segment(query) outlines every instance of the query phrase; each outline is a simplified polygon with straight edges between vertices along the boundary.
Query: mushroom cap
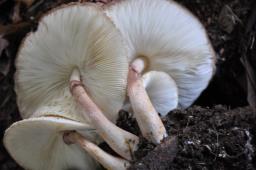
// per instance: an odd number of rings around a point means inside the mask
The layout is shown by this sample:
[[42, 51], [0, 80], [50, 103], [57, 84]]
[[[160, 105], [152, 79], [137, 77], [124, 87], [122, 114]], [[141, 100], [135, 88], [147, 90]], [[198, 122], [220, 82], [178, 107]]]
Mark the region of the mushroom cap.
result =
[[46, 170], [84, 169], [97, 169], [98, 164], [77, 145], [68, 145], [63, 142], [63, 132], [69, 130], [76, 130], [83, 134], [85, 133], [87, 138], [89, 138], [89, 133], [90, 128], [84, 124], [74, 121], [59, 117], [41, 117], [37, 118], [31, 118], [19, 121], [15, 123], [10, 127], [6, 131], [4, 137], [4, 144], [10, 154], [21, 166], [27, 169]]
[[[17, 101], [22, 117], [27, 118], [31, 116], [39, 107], [47, 105], [56, 98], [61, 98], [72, 105], [74, 101], [69, 90], [69, 79], [73, 69], [78, 68], [81, 74], [81, 79], [88, 94], [110, 120], [114, 121], [120, 108], [121, 108], [126, 94], [126, 82], [128, 70], [127, 51], [122, 39], [121, 35], [107, 16], [99, 9], [91, 5], [74, 4], [67, 5], [51, 11], [40, 20], [37, 31], [29, 34], [24, 40], [19, 50], [16, 62], [17, 71], [15, 77], [16, 84], [15, 87], [17, 95]], [[72, 109], [68, 112], [63, 112], [67, 115], [60, 115], [68, 118], [77, 120], [79, 109]]]
[[160, 0], [125, 0], [114, 4], [106, 8], [106, 13], [113, 21], [116, 26], [120, 31], [127, 42], [129, 50], [131, 54], [129, 58], [130, 62], [139, 56], [147, 60], [145, 72], [153, 70], [165, 72], [170, 75], [175, 82], [178, 88], [179, 102], [178, 101], [180, 107], [189, 107], [193, 102], [207, 86], [215, 70], [214, 61], [215, 55], [207, 36], [205, 29], [195, 16], [174, 1]]

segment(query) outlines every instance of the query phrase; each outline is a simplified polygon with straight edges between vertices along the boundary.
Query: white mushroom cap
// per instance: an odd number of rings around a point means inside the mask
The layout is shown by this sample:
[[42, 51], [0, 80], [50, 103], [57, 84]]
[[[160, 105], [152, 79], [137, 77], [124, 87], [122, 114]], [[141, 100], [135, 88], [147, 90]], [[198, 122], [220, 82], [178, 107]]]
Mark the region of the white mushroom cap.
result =
[[128, 45], [130, 51], [132, 55], [130, 57], [130, 62], [139, 57], [145, 58], [146, 64], [144, 72], [153, 70], [165, 72], [170, 75], [175, 82], [178, 88], [179, 101], [178, 102], [181, 107], [189, 107], [193, 102], [207, 86], [214, 72], [214, 53], [209, 41], [205, 30], [200, 22], [188, 11], [174, 1], [160, 0], [125, 0], [108, 7], [106, 10], [107, 15], [112, 19], [114, 23], [121, 32]]
[[85, 169], [92, 170], [98, 168], [98, 164], [77, 145], [68, 145], [64, 143], [63, 139], [63, 135], [64, 131], [71, 130], [77, 130], [83, 134], [83, 133], [86, 128], [86, 133], [88, 136], [89, 127], [83, 124], [74, 121], [59, 117], [41, 117], [39, 118], [33, 118], [22, 120], [13, 124], [13, 125], [6, 130], [4, 138], [4, 144], [10, 154], [21, 166], [27, 169], [36, 170], [56, 170], [79, 169]]
[[[74, 106], [74, 100], [69, 91], [69, 78], [74, 68], [78, 68], [81, 74], [81, 78], [88, 94], [110, 120], [115, 120], [125, 98], [128, 67], [126, 47], [125, 47], [120, 34], [107, 16], [94, 6], [90, 5], [73, 4], [56, 9], [43, 17], [39, 24], [37, 31], [28, 35], [20, 48], [17, 59], [16, 86], [17, 100], [20, 111], [23, 118], [27, 118], [32, 116], [38, 108], [49, 105], [49, 102], [55, 99], [63, 102], [62, 106], [68, 104]], [[65, 115], [57, 115], [76, 120], [82, 119], [78, 115], [79, 109], [70, 109], [70, 111], [64, 111]], [[52, 105], [56, 105], [53, 101]]]

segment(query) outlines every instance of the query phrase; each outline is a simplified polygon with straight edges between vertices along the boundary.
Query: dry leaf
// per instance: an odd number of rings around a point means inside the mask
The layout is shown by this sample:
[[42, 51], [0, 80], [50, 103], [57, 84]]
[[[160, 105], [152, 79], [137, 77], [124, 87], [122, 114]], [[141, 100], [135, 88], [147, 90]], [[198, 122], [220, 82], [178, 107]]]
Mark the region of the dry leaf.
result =
[[27, 22], [21, 22], [21, 23], [6, 25], [0, 25], [0, 35], [1, 37], [5, 36], [9, 34], [11, 34], [23, 29], [27, 28], [27, 27], [31, 26], [31, 23]]
[[254, 110], [256, 113], [256, 55], [255, 57], [256, 49], [256, 41], [255, 43], [256, 35], [256, 2], [254, 2], [251, 13], [249, 17], [248, 22], [246, 26], [246, 32], [245, 32], [247, 36], [247, 42], [243, 42], [241, 43], [245, 44], [244, 53], [241, 59], [241, 61], [246, 71], [247, 85], [247, 100], [250, 105]]
[[252, 66], [248, 60], [246, 56], [244, 56], [241, 60], [244, 66], [246, 71], [247, 83], [247, 99], [251, 107], [255, 110], [256, 110], [256, 69], [252, 67]]
[[0, 33], [0, 56], [1, 56], [3, 51], [9, 44], [7, 40], [3, 38], [2, 37]]
[[20, 15], [20, 2], [17, 2], [14, 7], [12, 16], [11, 19], [12, 17], [12, 22], [15, 23], [17, 23], [21, 21], [22, 19]]
[[16, 0], [16, 2], [21, 2], [27, 5], [27, 7], [29, 7], [33, 4], [35, 0]]
[[8, 47], [9, 43], [9, 42], [0, 35], [0, 80], [1, 80], [8, 74], [10, 67], [10, 60], [7, 58], [6, 57], [5, 53], [4, 55], [4, 50]]

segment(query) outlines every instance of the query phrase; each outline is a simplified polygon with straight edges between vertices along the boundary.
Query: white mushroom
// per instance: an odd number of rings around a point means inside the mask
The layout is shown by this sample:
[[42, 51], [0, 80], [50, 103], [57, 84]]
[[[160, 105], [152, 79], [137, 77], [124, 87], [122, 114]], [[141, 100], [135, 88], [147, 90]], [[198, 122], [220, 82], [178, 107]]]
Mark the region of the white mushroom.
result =
[[[165, 130], [163, 130], [163, 125], [159, 123], [159, 119], [157, 113], [163, 111], [164, 116], [168, 111], [165, 109], [161, 110], [158, 106], [158, 96], [152, 95], [153, 91], [146, 89], [149, 95], [145, 91], [141, 77], [145, 73], [152, 71], [165, 72], [170, 76], [169, 80], [163, 79], [163, 84], [159, 84], [159, 89], [164, 88], [168, 81], [172, 84], [166, 92], [171, 92], [174, 97], [176, 92], [178, 95], [178, 106], [184, 108], [189, 107], [206, 87], [214, 72], [214, 53], [205, 30], [200, 22], [187, 10], [174, 1], [160, 0], [125, 0], [116, 3], [106, 8], [106, 12], [120, 31], [127, 42], [131, 54], [129, 58], [131, 67], [128, 80], [128, 95], [137, 120], [141, 130], [144, 135], [154, 142], [159, 143], [165, 134]], [[173, 98], [174, 102], [170, 101], [166, 102], [166, 106], [171, 110], [177, 101]], [[153, 97], [151, 98], [152, 104], [150, 102], [148, 96]], [[153, 107], [154, 105], [158, 110], [156, 111]], [[173, 93], [177, 89], [179, 90]]]
[[13, 124], [11, 127], [6, 130], [4, 138], [4, 144], [10, 154], [16, 161], [19, 164], [26, 169], [37, 170], [53, 170], [76, 169], [97, 169], [98, 166], [93, 159], [76, 145], [66, 145], [63, 140], [63, 132], [69, 130], [80, 130], [88, 135], [90, 132], [94, 133], [94, 129], [92, 129], [88, 126], [84, 124], [71, 120], [65, 118], [57, 117], [41, 117], [37, 118], [33, 118], [22, 120]]
[[[62, 136], [64, 131], [70, 131], [75, 130], [81, 134], [87, 140], [97, 144], [98, 134], [118, 153], [126, 159], [131, 159], [131, 154], [136, 148], [138, 141], [138, 137], [115, 126], [114, 123], [123, 104], [126, 94], [127, 76], [128, 72], [127, 51], [123, 42], [120, 34], [115, 28], [111, 21], [98, 9], [91, 5], [72, 4], [55, 9], [42, 18], [39, 23], [37, 31], [28, 35], [22, 44], [19, 50], [16, 63], [17, 70], [15, 80], [16, 81], [15, 88], [17, 95], [17, 100], [21, 115], [25, 119], [12, 125], [6, 132], [5, 137], [5, 145], [7, 149], [17, 162], [26, 168], [33, 169], [61, 170], [76, 167], [80, 169], [92, 169], [97, 167], [85, 153], [82, 153], [76, 145], [68, 145], [63, 142]], [[93, 157], [97, 156], [97, 152], [88, 152]], [[111, 164], [110, 155], [104, 159]], [[116, 159], [121, 164], [126, 161], [122, 159]], [[77, 105], [76, 98], [82, 106]], [[77, 95], [77, 91], [83, 92]], [[72, 94], [70, 92], [70, 83]]]
[[[17, 56], [16, 65], [17, 71], [15, 76], [16, 80], [16, 89], [18, 106], [23, 118], [28, 118], [37, 110], [39, 106], [43, 105], [57, 96], [65, 96], [69, 101], [73, 100], [69, 92], [69, 80], [73, 70], [78, 68], [81, 74], [82, 82], [85, 87], [87, 92], [95, 103], [100, 107], [109, 120], [114, 122], [118, 115], [117, 113], [122, 106], [125, 95], [128, 68], [127, 59], [127, 53], [121, 38], [114, 26], [102, 12], [94, 6], [90, 5], [73, 4], [57, 8], [52, 11], [43, 18], [39, 23], [37, 31], [28, 35], [25, 39], [21, 46]], [[78, 117], [80, 113], [72, 113], [70, 118]]]

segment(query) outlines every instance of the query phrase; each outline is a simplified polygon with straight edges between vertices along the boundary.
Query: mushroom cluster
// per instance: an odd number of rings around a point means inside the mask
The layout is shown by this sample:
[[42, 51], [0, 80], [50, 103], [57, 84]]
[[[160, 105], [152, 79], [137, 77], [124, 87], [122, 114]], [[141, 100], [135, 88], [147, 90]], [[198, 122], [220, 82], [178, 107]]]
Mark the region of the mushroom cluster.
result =
[[[28, 34], [24, 40], [18, 52], [16, 63], [15, 87], [19, 109], [23, 120], [15, 123], [5, 131], [4, 144], [8, 151], [17, 162], [25, 168], [34, 170], [93, 169], [100, 168], [99, 163], [108, 169], [127, 169], [139, 142], [139, 138], [115, 125], [119, 110], [123, 108], [133, 112], [143, 136], [154, 143], [158, 144], [167, 136], [165, 128], [158, 113], [163, 117], [174, 108], [185, 108], [191, 105], [194, 101], [207, 86], [214, 72], [214, 54], [205, 30], [201, 24], [191, 13], [175, 2], [166, 0], [124, 0], [108, 5], [104, 9], [88, 3], [74, 3], [52, 10], [41, 19], [36, 32]], [[101, 141], [105, 141], [120, 157], [110, 155], [97, 146]]]

